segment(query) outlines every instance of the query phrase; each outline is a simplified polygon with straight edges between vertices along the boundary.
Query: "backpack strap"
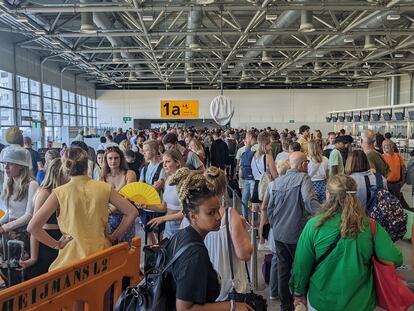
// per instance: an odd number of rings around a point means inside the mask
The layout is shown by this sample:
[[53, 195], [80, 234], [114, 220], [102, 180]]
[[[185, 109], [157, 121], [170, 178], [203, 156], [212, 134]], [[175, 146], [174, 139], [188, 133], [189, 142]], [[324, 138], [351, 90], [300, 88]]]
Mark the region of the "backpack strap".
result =
[[188, 249], [193, 246], [200, 245], [198, 246], [203, 246], [205, 245], [199, 242], [192, 242], [188, 244], [187, 244], [179, 249], [175, 254], [173, 257], [165, 267], [162, 271], [162, 273], [165, 273], [180, 256]]
[[371, 185], [369, 179], [369, 178], [366, 174], [364, 177], [366, 189], [366, 195], [367, 197], [366, 206], [368, 209], [369, 203], [371, 200]]
[[375, 173], [376, 183], [377, 189], [383, 189], [384, 187], [382, 176], [381, 174], [377, 173]]
[[266, 165], [267, 167], [266, 162], [266, 154], [264, 154], [263, 163], [264, 161], [264, 174], [266, 171]]
[[322, 263], [329, 255], [335, 248], [337, 245], [337, 244], [341, 238], [341, 234], [340, 230], [338, 234], [336, 237], [325, 252], [325, 253], [322, 254], [315, 263], [311, 271], [310, 275], [312, 276], [318, 265]]
[[234, 284], [234, 272], [232, 250], [231, 246], [232, 244], [231, 234], [229, 228], [229, 224], [230, 218], [229, 216], [230, 208], [228, 208], [225, 213], [226, 227], [227, 242], [229, 259], [230, 262], [231, 278], [233, 288], [235, 287]]
[[148, 163], [146, 164], [145, 165], [143, 169], [143, 177], [145, 184], [146, 182], [146, 175], [148, 168], [149, 164]]
[[157, 180], [158, 182], [159, 176], [160, 178], [160, 173], [163, 167], [163, 162], [162, 162], [160, 163], [159, 163], [155, 173], [152, 180], [152, 184], [154, 184]]

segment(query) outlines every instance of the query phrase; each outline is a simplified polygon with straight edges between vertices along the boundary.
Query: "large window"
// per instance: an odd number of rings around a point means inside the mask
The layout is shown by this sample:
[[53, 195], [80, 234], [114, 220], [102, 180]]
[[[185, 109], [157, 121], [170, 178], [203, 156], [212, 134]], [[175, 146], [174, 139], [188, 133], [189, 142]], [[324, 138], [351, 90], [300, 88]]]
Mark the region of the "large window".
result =
[[18, 125], [23, 129], [32, 126], [37, 122], [45, 121], [45, 132], [47, 140], [61, 141], [62, 131], [62, 127], [75, 126], [96, 127], [97, 123], [96, 118], [96, 104], [95, 99], [81, 94], [77, 94], [61, 88], [56, 85], [45, 83], [42, 85], [39, 81], [19, 75], [15, 76], [11, 73], [0, 70], [0, 129], [3, 128]]
[[0, 70], [0, 127], [5, 127], [11, 126], [15, 124], [14, 115], [14, 104], [13, 81], [13, 75], [8, 72]]

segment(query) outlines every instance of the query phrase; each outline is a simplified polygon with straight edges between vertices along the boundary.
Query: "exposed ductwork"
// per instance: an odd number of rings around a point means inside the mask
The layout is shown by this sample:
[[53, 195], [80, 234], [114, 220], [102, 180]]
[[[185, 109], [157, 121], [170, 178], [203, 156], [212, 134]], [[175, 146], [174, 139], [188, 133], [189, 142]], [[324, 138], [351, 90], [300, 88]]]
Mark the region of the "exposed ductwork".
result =
[[[105, 13], [93, 13], [93, 21], [95, 25], [102, 29], [111, 29], [113, 26], [111, 21]], [[115, 49], [118, 46], [125, 46], [125, 45], [121, 37], [115, 37], [107, 36], [108, 40]], [[144, 68], [144, 67], [138, 64], [133, 64], [135, 65], [128, 65], [132, 68], [133, 68], [137, 69], [136, 76], [142, 76], [142, 75], [139, 71]], [[134, 55], [128, 52], [121, 52], [120, 55], [121, 53], [122, 58], [129, 59], [135, 59]], [[113, 59], [114, 57], [116, 59], [118, 55], [113, 55]]]
[[[200, 48], [198, 36], [196, 35], [188, 35], [186, 38], [186, 49], [191, 49], [185, 52], [186, 68], [186, 74], [194, 71], [194, 69], [189, 61], [193, 58], [194, 51], [198, 50]], [[190, 32], [196, 31], [201, 25], [202, 20], [203, 16], [203, 13], [201, 9], [195, 8], [189, 12], [188, 15], [187, 30]]]

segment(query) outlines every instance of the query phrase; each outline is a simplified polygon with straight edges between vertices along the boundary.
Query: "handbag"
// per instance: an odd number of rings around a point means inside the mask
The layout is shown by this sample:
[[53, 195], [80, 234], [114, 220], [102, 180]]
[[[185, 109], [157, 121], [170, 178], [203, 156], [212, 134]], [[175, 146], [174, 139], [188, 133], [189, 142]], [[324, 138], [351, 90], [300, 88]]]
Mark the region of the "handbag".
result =
[[238, 293], [234, 286], [234, 275], [233, 264], [232, 247], [231, 249], [232, 242], [229, 227], [229, 218], [230, 207], [226, 211], [226, 229], [227, 237], [228, 251], [230, 263], [232, 283], [232, 289], [228, 296], [227, 300], [232, 300], [236, 302], [246, 303], [256, 311], [267, 311], [267, 302], [264, 297], [253, 292], [249, 273], [247, 265], [247, 262], [245, 262], [245, 265], [250, 292], [248, 293]]
[[384, 309], [394, 311], [406, 311], [410, 306], [414, 304], [414, 293], [401, 281], [401, 277], [397, 274], [394, 265], [380, 262], [375, 255], [375, 240], [376, 224], [374, 220], [370, 218], [370, 225], [373, 244], [373, 251], [372, 262], [377, 302], [378, 306]]

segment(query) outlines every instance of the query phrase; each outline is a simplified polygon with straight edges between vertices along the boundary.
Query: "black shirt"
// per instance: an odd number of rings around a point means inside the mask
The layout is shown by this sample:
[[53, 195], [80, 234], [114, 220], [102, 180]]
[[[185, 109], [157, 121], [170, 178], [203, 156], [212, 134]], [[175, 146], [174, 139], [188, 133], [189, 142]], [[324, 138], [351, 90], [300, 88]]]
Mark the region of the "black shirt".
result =
[[210, 148], [210, 155], [211, 165], [214, 166], [221, 168], [224, 168], [226, 164], [228, 164], [229, 160], [228, 158], [229, 152], [227, 144], [222, 140], [220, 139], [216, 139], [212, 144]]
[[175, 281], [175, 297], [181, 300], [191, 302], [197, 304], [214, 303], [220, 292], [220, 286], [217, 274], [210, 261], [208, 251], [204, 244], [203, 238], [199, 234], [191, 225], [179, 231], [172, 239], [167, 247], [167, 258], [172, 259], [174, 253], [178, 251], [182, 246], [192, 242], [200, 242], [202, 245], [196, 245], [191, 247], [182, 254], [175, 262], [172, 266], [171, 272]]

